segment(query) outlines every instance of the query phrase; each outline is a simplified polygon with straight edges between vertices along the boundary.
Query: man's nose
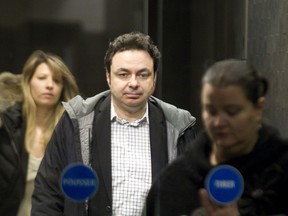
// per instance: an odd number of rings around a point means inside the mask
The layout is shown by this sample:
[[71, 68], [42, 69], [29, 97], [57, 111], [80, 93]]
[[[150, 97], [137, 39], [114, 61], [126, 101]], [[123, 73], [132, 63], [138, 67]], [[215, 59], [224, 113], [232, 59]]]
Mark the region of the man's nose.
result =
[[138, 85], [138, 81], [136, 76], [134, 75], [133, 74], [130, 78], [129, 83], [129, 87], [134, 87]]

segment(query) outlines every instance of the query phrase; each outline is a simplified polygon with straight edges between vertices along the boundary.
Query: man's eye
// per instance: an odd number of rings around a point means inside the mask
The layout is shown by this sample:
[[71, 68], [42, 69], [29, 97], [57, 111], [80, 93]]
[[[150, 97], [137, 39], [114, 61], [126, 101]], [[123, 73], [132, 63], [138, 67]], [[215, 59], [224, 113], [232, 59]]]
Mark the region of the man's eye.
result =
[[120, 73], [119, 75], [118, 73], [118, 76], [123, 77], [128, 77], [128, 74], [124, 73]]
[[148, 77], [150, 75], [147, 73], [141, 73], [140, 72], [139, 77], [143, 79]]

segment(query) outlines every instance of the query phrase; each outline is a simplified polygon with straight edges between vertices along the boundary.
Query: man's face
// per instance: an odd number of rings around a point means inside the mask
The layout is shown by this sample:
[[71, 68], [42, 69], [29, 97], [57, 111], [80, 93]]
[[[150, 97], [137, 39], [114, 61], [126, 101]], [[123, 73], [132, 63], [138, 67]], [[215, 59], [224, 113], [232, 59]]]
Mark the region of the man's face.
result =
[[150, 55], [146, 51], [138, 50], [125, 50], [127, 51], [118, 52], [113, 56], [110, 69], [110, 73], [106, 72], [106, 78], [111, 90], [112, 98], [114, 105], [119, 109], [125, 112], [137, 112], [145, 107], [148, 97], [154, 93], [155, 87], [155, 74], [153, 64], [153, 60]]

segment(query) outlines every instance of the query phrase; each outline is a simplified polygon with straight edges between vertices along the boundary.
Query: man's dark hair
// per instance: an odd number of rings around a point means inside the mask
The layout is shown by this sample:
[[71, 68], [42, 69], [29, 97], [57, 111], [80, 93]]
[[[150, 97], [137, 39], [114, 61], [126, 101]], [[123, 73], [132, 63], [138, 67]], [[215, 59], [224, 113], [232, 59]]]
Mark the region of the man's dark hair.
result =
[[106, 52], [104, 60], [105, 71], [110, 73], [110, 69], [113, 57], [116, 53], [128, 50], [140, 50], [147, 51], [153, 60], [153, 64], [155, 73], [155, 75], [158, 70], [159, 62], [161, 56], [160, 52], [157, 47], [152, 40], [149, 35], [144, 34], [139, 32], [129, 32], [131, 33], [124, 34], [119, 36], [109, 43], [109, 46]]

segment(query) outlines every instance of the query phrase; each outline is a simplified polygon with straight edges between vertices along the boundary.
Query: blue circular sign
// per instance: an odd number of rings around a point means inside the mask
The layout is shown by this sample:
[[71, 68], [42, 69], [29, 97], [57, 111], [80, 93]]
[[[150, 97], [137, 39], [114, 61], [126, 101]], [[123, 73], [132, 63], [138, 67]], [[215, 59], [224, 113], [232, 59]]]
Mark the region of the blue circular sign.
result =
[[99, 183], [98, 178], [94, 170], [90, 167], [80, 163], [75, 163], [77, 164], [72, 164], [65, 168], [60, 179], [60, 185], [61, 189], [65, 195], [65, 196], [74, 201], [76, 201], [80, 202], [90, 198], [94, 196], [98, 188]]
[[206, 188], [211, 199], [216, 203], [222, 205], [227, 205], [232, 203], [238, 200], [241, 196], [243, 192], [244, 188], [244, 182], [243, 178], [241, 174], [235, 167], [228, 165], [221, 165], [217, 167], [213, 169], [212, 169], [206, 178]]

